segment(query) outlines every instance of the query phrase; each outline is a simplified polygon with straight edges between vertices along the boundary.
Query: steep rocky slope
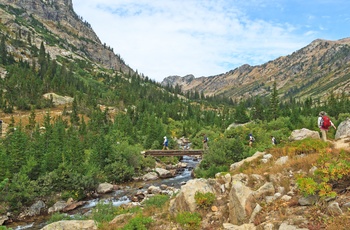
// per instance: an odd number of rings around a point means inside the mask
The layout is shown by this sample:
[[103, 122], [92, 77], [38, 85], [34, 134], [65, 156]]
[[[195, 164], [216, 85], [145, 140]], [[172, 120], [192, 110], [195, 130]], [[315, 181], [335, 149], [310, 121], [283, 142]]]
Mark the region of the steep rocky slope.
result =
[[226, 73], [214, 76], [196, 78], [191, 75], [182, 77], [178, 76], [170, 76], [162, 81], [162, 85], [177, 85], [181, 86], [183, 91], [193, 91], [204, 92], [205, 95], [223, 95], [234, 99], [247, 98], [253, 96], [264, 96], [269, 95], [272, 89], [273, 82], [277, 82], [277, 88], [284, 99], [286, 99], [291, 96], [297, 98], [304, 98], [309, 97], [322, 99], [332, 92], [337, 95], [350, 92], [350, 37], [336, 41], [331, 41], [318, 39], [314, 41], [307, 46], [287, 56], [281, 57], [262, 65], [255, 66], [245, 65], [239, 67]]
[[[100, 64], [104, 67], [122, 71], [126, 73], [134, 71], [130, 67], [126, 65], [122, 59], [114, 53], [113, 49], [101, 43], [98, 37], [92, 29], [88, 22], [83, 22], [82, 18], [75, 13], [73, 7], [72, 0], [49, 0], [45, 1], [37, 0], [0, 0], [0, 20], [1, 34], [20, 39], [28, 39], [38, 47], [40, 47], [41, 42], [44, 42], [46, 50], [53, 59], [58, 56], [62, 56], [73, 59], [77, 58], [84, 59]], [[26, 60], [31, 60], [30, 52], [23, 47], [20, 49], [16, 48], [9, 51], [16, 52], [19, 58]]]

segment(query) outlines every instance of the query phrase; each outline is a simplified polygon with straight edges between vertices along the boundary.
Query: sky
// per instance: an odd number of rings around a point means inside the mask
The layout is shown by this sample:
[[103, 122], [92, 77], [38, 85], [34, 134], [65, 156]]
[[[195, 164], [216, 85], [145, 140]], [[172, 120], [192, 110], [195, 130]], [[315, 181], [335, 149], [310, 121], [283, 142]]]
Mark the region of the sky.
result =
[[279, 57], [288, 55], [306, 46], [316, 39], [337, 40], [350, 37], [350, 0], [345, 0], [72, 0], [74, 11], [91, 25], [93, 29], [102, 42], [111, 47], [132, 69], [158, 82], [169, 76], [185, 76], [192, 73], [195, 77], [207, 77], [225, 73], [246, 64], [254, 66], [263, 64]]

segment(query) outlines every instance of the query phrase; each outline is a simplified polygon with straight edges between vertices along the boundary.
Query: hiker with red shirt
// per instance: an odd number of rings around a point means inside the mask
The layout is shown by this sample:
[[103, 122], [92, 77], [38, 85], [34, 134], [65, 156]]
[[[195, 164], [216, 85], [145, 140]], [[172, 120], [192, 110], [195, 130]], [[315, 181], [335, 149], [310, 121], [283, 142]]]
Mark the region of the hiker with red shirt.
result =
[[336, 126], [335, 126], [327, 115], [326, 112], [322, 111], [319, 114], [318, 121], [318, 125], [320, 129], [322, 135], [322, 139], [323, 141], [327, 141], [327, 133], [330, 126], [332, 126], [335, 130], [336, 128]]

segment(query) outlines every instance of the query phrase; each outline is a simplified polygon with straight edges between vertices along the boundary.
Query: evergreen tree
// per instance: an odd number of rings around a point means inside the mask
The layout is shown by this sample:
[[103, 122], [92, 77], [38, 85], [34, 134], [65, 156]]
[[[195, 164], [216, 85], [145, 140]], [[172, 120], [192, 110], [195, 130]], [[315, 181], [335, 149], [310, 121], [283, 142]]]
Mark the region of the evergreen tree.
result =
[[7, 51], [5, 39], [5, 35], [4, 34], [1, 38], [0, 43], [0, 64], [2, 64], [6, 65], [7, 63], [7, 55], [8, 57]]
[[270, 101], [270, 117], [275, 120], [279, 117], [279, 103], [278, 92], [276, 82], [274, 82], [273, 86], [273, 90], [271, 94]]

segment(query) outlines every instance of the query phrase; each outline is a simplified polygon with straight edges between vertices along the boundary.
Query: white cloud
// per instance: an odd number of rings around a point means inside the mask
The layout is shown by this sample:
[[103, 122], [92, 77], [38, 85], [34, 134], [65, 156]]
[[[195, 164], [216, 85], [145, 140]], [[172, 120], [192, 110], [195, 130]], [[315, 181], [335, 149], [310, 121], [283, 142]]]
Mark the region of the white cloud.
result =
[[193, 74], [197, 77], [214, 75], [223, 73], [247, 63], [251, 65], [262, 64], [279, 56], [288, 54], [306, 45], [305, 39], [293, 34], [297, 28], [288, 23], [282, 22], [278, 24], [258, 19], [252, 19], [243, 11], [228, 1], [212, 0], [203, 1], [199, 0], [178, 1], [174, 0], [120, 0], [116, 1], [108, 0], [73, 0], [74, 8], [77, 13], [90, 23], [102, 42], [112, 47], [116, 53], [120, 54], [126, 63], [135, 70], [153, 79], [160, 81], [169, 75], [180, 75]]

